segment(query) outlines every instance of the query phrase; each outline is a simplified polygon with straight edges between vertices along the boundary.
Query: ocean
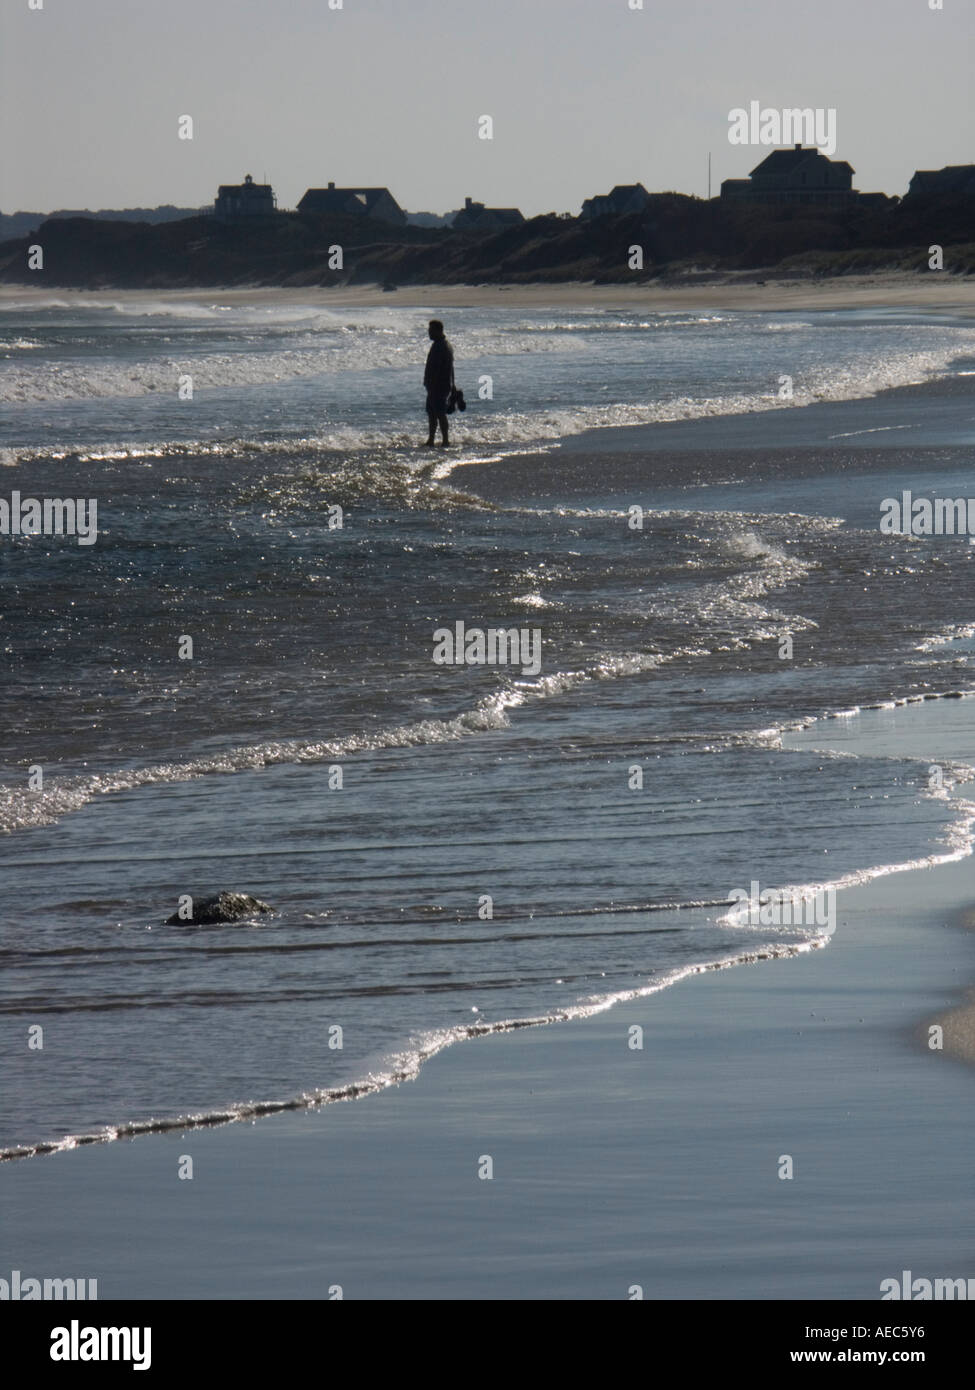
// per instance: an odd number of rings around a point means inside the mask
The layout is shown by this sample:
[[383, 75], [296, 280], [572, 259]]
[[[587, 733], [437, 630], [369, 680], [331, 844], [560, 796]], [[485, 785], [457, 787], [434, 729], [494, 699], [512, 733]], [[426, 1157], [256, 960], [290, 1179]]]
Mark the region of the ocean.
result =
[[[974, 810], [964, 795], [975, 768], [878, 743], [868, 757], [835, 739], [865, 709], [971, 695], [975, 639], [970, 538], [881, 532], [884, 498], [967, 496], [974, 428], [975, 327], [967, 317], [913, 311], [687, 312], [502, 308], [251, 306], [200, 297], [103, 294], [0, 301], [0, 498], [95, 499], [98, 536], [1, 535], [0, 827], [6, 901], [0, 925], [0, 1158], [33, 1155], [152, 1130], [221, 1123], [362, 1094], [415, 1075], [427, 1056], [470, 1035], [596, 1012], [708, 969], [829, 946], [837, 886], [970, 853]], [[469, 410], [452, 418], [453, 450], [424, 452], [422, 370], [430, 315], [444, 318]], [[541, 661], [443, 664], [434, 653], [456, 628], [537, 634]], [[224, 889], [256, 894], [274, 912], [239, 924], [166, 925], [184, 894], [197, 900]], [[792, 911], [760, 910], [757, 894], [781, 891]]]

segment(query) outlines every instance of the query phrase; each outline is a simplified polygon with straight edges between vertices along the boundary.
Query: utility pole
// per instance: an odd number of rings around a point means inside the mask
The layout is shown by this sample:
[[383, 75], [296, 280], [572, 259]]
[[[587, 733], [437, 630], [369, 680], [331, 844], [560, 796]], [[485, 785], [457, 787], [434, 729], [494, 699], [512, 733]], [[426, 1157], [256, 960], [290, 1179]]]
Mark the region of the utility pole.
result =
[[709, 202], [711, 198], [711, 154], [709, 151], [708, 156], [708, 169], [707, 192]]

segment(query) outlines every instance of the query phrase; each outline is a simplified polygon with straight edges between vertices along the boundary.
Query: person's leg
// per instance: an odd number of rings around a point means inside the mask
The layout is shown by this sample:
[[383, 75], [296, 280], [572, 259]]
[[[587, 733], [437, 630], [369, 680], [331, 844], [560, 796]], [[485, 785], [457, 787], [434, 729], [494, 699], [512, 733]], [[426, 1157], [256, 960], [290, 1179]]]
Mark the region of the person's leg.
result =
[[439, 413], [438, 420], [442, 437], [442, 445], [445, 446], [449, 445], [448, 430], [448, 418], [446, 413]]
[[427, 410], [429, 426], [428, 438], [426, 442], [426, 447], [433, 447], [435, 443], [435, 436], [437, 424], [437, 413], [432, 402], [428, 395], [427, 404]]

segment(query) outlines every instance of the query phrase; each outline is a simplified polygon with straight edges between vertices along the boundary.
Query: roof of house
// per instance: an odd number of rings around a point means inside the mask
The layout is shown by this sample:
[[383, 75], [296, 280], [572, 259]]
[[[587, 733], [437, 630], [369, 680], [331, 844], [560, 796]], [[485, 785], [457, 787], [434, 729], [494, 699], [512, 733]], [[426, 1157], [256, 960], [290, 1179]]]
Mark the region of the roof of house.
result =
[[975, 181], [975, 165], [966, 165], [946, 166], [939, 170], [920, 170], [916, 171], [911, 181], [912, 185], [922, 186], [926, 184], [962, 184], [971, 179]]
[[815, 149], [804, 148], [798, 148], [774, 150], [761, 161], [750, 173], [751, 178], [760, 173], [782, 175], [789, 172], [811, 156], [819, 156], [819, 151]]
[[964, 175], [970, 175], [975, 173], [975, 164], [963, 164], [965, 165], [945, 166], [940, 170], [926, 171], [918, 170], [916, 174], [923, 175], [951, 175], [955, 176]]
[[588, 212], [598, 216], [610, 214], [621, 205], [627, 203], [636, 195], [642, 195], [645, 200], [650, 201], [650, 195], [641, 182], [627, 185], [617, 185], [607, 194], [595, 195], [584, 200], [582, 207], [583, 216]]
[[307, 202], [313, 202], [318, 208], [328, 211], [339, 211], [348, 206], [351, 197], [359, 202], [368, 213], [383, 196], [393, 199], [387, 187], [351, 188], [336, 188], [334, 185], [326, 188], [309, 188], [303, 196], [298, 205], [299, 209]]
[[259, 194], [271, 193], [273, 187], [269, 184], [256, 184], [248, 173], [245, 178], [243, 183], [235, 185], [219, 185], [219, 194], [236, 194], [240, 193]]
[[465, 221], [477, 222], [481, 220], [490, 221], [505, 221], [515, 223], [524, 221], [524, 217], [519, 208], [486, 207], [483, 203], [467, 201], [464, 206], [455, 214], [454, 225], [461, 224]]
[[758, 175], [772, 175], [779, 177], [789, 174], [809, 159], [825, 160], [835, 169], [847, 169], [851, 174], [855, 172], [847, 161], [837, 161], [829, 159], [816, 147], [805, 147], [797, 146], [790, 149], [782, 149], [774, 150], [749, 173], [752, 178]]

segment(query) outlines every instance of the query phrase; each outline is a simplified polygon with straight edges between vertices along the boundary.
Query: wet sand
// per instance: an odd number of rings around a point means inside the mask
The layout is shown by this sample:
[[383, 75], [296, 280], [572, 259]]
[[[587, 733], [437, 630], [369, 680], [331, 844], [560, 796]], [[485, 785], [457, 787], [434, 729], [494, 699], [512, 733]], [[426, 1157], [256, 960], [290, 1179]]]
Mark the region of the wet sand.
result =
[[[836, 934], [828, 947], [799, 957], [701, 973], [665, 991], [583, 1020], [476, 1039], [450, 1048], [425, 1064], [417, 1080], [350, 1103], [228, 1127], [123, 1141], [2, 1166], [0, 1266], [36, 1275], [98, 1278], [100, 1298], [328, 1298], [405, 1299], [628, 1299], [638, 1290], [653, 1299], [879, 1299], [881, 1281], [908, 1269], [927, 1278], [975, 1275], [969, 1122], [975, 1071], [957, 1059], [952, 1009], [975, 972], [975, 937], [959, 925], [975, 900], [975, 860], [891, 875], [838, 894]], [[915, 747], [937, 734], [940, 745], [971, 749], [974, 701], [941, 701], [900, 711], [886, 733]], [[946, 1026], [945, 1049], [925, 1045], [932, 1023]], [[861, 715], [864, 731], [892, 715]], [[187, 1157], [193, 1160], [192, 1181], [178, 1178]]]

